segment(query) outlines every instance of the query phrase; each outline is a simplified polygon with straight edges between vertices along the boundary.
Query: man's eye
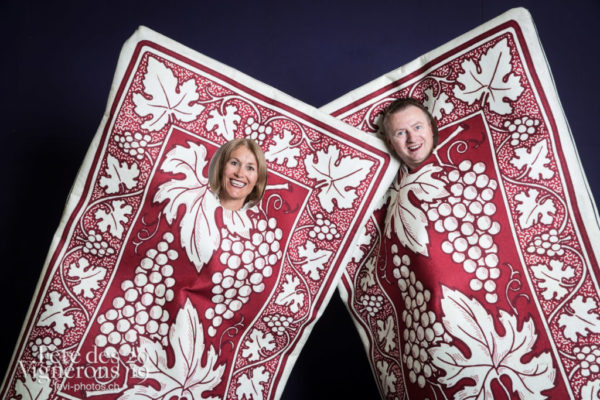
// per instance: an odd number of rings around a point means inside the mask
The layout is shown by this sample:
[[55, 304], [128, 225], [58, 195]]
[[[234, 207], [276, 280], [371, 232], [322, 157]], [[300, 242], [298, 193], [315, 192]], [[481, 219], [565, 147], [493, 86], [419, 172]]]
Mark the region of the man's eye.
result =
[[417, 125], [415, 128], [417, 130], [419, 130], [423, 127], [421, 125]]
[[404, 133], [404, 131], [397, 131], [395, 135], [398, 136], [402, 136]]

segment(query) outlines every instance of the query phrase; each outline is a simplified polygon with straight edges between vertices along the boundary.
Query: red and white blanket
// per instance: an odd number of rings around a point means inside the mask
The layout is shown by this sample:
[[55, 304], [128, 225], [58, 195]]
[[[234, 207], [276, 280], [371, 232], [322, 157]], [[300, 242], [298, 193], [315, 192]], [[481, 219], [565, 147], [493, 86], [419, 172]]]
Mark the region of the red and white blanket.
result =
[[[357, 229], [368, 219], [370, 204], [383, 196], [398, 167], [380, 141], [213, 60], [207, 58], [142, 27], [123, 47], [105, 115], [75, 183], [2, 388], [2, 398], [41, 399], [56, 398], [81, 399], [105, 398], [270, 399], [279, 397], [291, 368], [316, 319], [334, 291]], [[220, 145], [236, 137], [250, 137], [257, 141], [267, 156], [269, 172], [265, 196], [258, 206], [237, 212], [223, 210], [208, 189], [208, 163]]]
[[491, 399], [510, 398], [533, 399], [593, 399], [600, 393], [600, 300], [598, 260], [600, 237], [597, 214], [533, 24], [527, 10], [515, 9], [325, 106], [323, 110], [367, 132], [377, 132], [378, 113], [395, 98], [411, 96], [424, 101], [440, 127], [439, 145], [423, 166], [411, 174], [401, 172], [360, 235], [359, 245], [338, 286], [360, 332], [383, 399]]

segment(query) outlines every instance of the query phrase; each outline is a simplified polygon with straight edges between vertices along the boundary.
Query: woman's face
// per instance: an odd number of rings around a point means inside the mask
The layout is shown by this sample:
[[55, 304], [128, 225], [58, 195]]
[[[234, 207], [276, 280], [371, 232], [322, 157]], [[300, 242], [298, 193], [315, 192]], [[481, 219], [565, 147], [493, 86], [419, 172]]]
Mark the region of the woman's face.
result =
[[256, 185], [258, 174], [258, 167], [256, 158], [250, 149], [243, 145], [236, 148], [231, 154], [229, 159], [225, 163], [222, 175], [222, 189], [219, 195], [221, 205], [225, 208], [233, 210], [238, 210], [242, 208], [247, 197], [252, 191]]

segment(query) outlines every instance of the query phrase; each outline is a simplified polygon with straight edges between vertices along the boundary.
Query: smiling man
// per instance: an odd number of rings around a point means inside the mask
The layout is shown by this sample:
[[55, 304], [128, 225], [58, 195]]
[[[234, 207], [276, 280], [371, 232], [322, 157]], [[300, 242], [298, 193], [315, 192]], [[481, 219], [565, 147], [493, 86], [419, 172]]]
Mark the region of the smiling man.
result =
[[425, 106], [417, 100], [410, 98], [401, 98], [392, 102], [382, 113], [382, 124], [385, 140], [388, 145], [402, 161], [410, 171], [417, 169], [430, 155], [438, 142], [438, 130], [435, 121]]

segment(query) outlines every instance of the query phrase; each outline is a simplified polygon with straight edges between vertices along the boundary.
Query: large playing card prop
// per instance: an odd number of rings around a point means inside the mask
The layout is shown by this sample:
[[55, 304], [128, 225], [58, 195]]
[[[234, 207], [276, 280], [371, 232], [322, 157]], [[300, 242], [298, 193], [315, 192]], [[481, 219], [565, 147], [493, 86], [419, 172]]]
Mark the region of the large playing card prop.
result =
[[[204, 399], [271, 399], [279, 396], [292, 365], [311, 328], [335, 288], [343, 259], [358, 228], [369, 218], [368, 205], [384, 194], [398, 168], [380, 141], [321, 112], [142, 27], [126, 44], [121, 54], [106, 114], [75, 183], [3, 387], [2, 398], [43, 399], [49, 398]], [[266, 193], [260, 205], [237, 212], [222, 209], [208, 187], [209, 161], [220, 145], [236, 137], [251, 137], [265, 150], [269, 171]]]
[[362, 336], [382, 397], [389, 399], [491, 399], [508, 398], [537, 399], [596, 398], [600, 390], [600, 297], [598, 283], [599, 230], [595, 210], [535, 29], [526, 10], [514, 10], [324, 107], [326, 111], [365, 131], [376, 132], [379, 112], [396, 97], [414, 96], [425, 103], [440, 127], [440, 145], [417, 172], [401, 173], [360, 236], [360, 245], [341, 280], [340, 291]]

